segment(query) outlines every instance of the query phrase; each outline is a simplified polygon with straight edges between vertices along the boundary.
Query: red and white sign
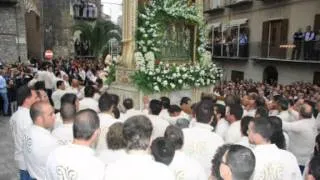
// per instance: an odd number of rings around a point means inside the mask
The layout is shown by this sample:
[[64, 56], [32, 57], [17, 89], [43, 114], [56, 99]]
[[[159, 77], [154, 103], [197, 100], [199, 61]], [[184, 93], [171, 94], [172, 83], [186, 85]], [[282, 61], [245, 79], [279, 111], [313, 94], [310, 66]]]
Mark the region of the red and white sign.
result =
[[45, 56], [44, 54], [45, 59], [50, 60], [53, 58], [53, 51], [49, 50], [46, 50], [45, 52]]

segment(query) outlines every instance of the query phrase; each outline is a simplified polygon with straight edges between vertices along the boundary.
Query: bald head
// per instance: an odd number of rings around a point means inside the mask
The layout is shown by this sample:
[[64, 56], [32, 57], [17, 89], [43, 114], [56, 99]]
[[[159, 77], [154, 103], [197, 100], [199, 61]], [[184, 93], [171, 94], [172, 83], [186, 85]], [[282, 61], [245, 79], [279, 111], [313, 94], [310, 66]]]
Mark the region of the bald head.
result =
[[300, 116], [304, 119], [308, 119], [312, 118], [312, 107], [308, 104], [303, 104], [301, 107], [300, 112]]
[[100, 124], [99, 118], [96, 112], [90, 109], [86, 109], [78, 112], [75, 117], [73, 127], [73, 131], [74, 139], [83, 140], [89, 140], [98, 128], [99, 128]]
[[39, 116], [43, 115], [45, 107], [48, 106], [52, 106], [49, 103], [41, 101], [35, 103], [31, 106], [30, 110], [30, 114], [31, 118], [33, 121], [34, 122], [36, 121]]

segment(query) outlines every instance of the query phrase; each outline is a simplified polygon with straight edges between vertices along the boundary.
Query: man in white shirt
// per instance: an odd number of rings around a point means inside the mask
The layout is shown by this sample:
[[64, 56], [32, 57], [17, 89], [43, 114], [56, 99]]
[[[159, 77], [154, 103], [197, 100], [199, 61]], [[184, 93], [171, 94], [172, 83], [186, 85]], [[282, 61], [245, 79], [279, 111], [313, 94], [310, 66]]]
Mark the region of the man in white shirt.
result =
[[221, 159], [222, 162], [220, 163], [219, 167], [212, 167], [215, 168], [219, 168], [219, 173], [222, 179], [227, 180], [249, 180], [251, 177], [254, 171], [256, 163], [256, 159], [254, 153], [248, 148], [240, 145], [236, 145], [232, 144], [233, 145], [224, 145], [221, 150], [223, 149], [225, 151]]
[[214, 112], [216, 116], [217, 120], [217, 124], [215, 130], [215, 131], [220, 137], [224, 138], [227, 131], [229, 127], [229, 123], [225, 118], [225, 114], [226, 109], [224, 105], [219, 104], [215, 104], [214, 108]]
[[[76, 109], [76, 111], [79, 111], [79, 101], [76, 95], [72, 93], [68, 93], [64, 94], [61, 98], [61, 104], [68, 103], [75, 105]], [[60, 112], [58, 113], [56, 113], [56, 118], [54, 128], [57, 128], [63, 124], [63, 122]]]
[[287, 151], [278, 148], [275, 144], [271, 144], [271, 140], [270, 139], [275, 130], [271, 123], [268, 119], [263, 117], [264, 118], [258, 118], [250, 122], [249, 127], [248, 133], [249, 135], [249, 139], [251, 143], [256, 145], [255, 150], [254, 148], [254, 153], [256, 157], [256, 165], [253, 180], [267, 179], [288, 180], [301, 180], [302, 178], [301, 174], [296, 157], [291, 153]]
[[[148, 152], [148, 147], [150, 146], [152, 130], [152, 124], [149, 119], [145, 116], [133, 116], [124, 122], [123, 135], [127, 142], [127, 149], [128, 155], [114, 163], [107, 166], [105, 173], [105, 180], [116, 180], [139, 179], [144, 180], [148, 179], [159, 180], [173, 180], [174, 178], [173, 174], [168, 167], [162, 164], [158, 163], [154, 161], [152, 156]], [[123, 171], [125, 168], [125, 174]]]
[[29, 179], [30, 177], [29, 173], [27, 171], [25, 161], [23, 155], [23, 141], [26, 131], [32, 124], [32, 120], [30, 116], [30, 108], [37, 100], [37, 96], [35, 91], [30, 89], [26, 86], [21, 86], [17, 91], [17, 96], [18, 110], [11, 116], [10, 121], [10, 126], [12, 133], [14, 141], [14, 158], [20, 172], [20, 179]]
[[247, 103], [244, 107], [243, 110], [243, 117], [246, 116], [248, 116], [255, 117], [257, 104], [256, 105], [256, 101], [258, 97], [259, 96], [255, 93], [250, 93], [248, 97], [247, 95], [248, 100], [247, 98]]
[[75, 105], [70, 103], [63, 103], [61, 106], [60, 113], [63, 123], [62, 125], [56, 128], [52, 131], [52, 135], [57, 139], [59, 144], [61, 145], [65, 145], [71, 143], [72, 143], [73, 139], [73, 128], [72, 130], [73, 125], [74, 117], [77, 111]]
[[68, 179], [87, 180], [91, 179], [94, 180], [103, 180], [104, 175], [105, 165], [100, 160], [95, 157], [95, 151], [90, 147], [94, 146], [100, 131], [99, 126], [99, 118], [94, 110], [86, 109], [78, 112], [74, 119], [74, 135], [73, 133], [74, 140], [72, 144], [65, 145], [58, 148], [51, 153], [46, 164], [46, 169], [45, 176], [46, 180]]
[[183, 146], [184, 140], [184, 138], [182, 130], [172, 125], [168, 126], [165, 132], [165, 139], [169, 140], [173, 145], [175, 150], [174, 156], [172, 161], [169, 165], [169, 167], [173, 172], [175, 175], [176, 179], [183, 180], [207, 180], [208, 178], [202, 166], [194, 159], [188, 156], [181, 150]]
[[191, 117], [183, 111], [182, 110], [178, 105], [170, 105], [169, 109], [168, 110], [170, 116], [171, 117], [167, 119], [169, 120], [167, 120], [170, 124], [175, 125], [177, 120], [180, 119], [191, 119]]
[[102, 94], [99, 100], [99, 105], [100, 113], [98, 114], [100, 121], [100, 127], [101, 131], [99, 137], [98, 136], [97, 146], [96, 148], [98, 152], [102, 150], [103, 150], [107, 149], [107, 145], [105, 140], [109, 127], [113, 124], [117, 122], [121, 122], [121, 121], [115, 118], [113, 114], [113, 107], [114, 107], [111, 95], [107, 93], [103, 93], [105, 94]]
[[279, 114], [277, 116], [283, 121], [288, 122], [292, 122], [296, 120], [292, 114], [290, 113], [288, 109], [289, 109], [289, 103], [285, 98], [281, 98], [279, 99], [278, 99], [276, 103], [277, 103], [278, 108], [277, 109], [279, 110]]
[[163, 136], [166, 129], [169, 125], [169, 124], [167, 121], [160, 118], [159, 115], [162, 109], [162, 106], [161, 101], [154, 99], [150, 101], [149, 106], [149, 114], [146, 116], [150, 119], [153, 126], [152, 139], [156, 139], [157, 137], [161, 137]]
[[99, 112], [98, 102], [93, 98], [94, 96], [95, 90], [93, 86], [86, 86], [84, 90], [85, 92], [84, 91], [85, 96], [81, 101], [80, 99], [80, 103], [79, 110], [90, 109], [95, 110], [93, 111]]
[[241, 119], [243, 116], [243, 109], [240, 104], [235, 104], [228, 106], [226, 112], [226, 118], [230, 125], [226, 133], [225, 134], [224, 141], [225, 139], [226, 143], [236, 143], [240, 141], [242, 136], [241, 133]]
[[255, 146], [249, 142], [248, 133], [247, 134], [250, 121], [253, 121], [254, 118], [250, 116], [246, 116], [241, 119], [241, 132], [242, 136], [240, 140], [235, 144], [238, 144], [249, 148], [253, 148]]
[[196, 121], [191, 128], [187, 128], [183, 129], [184, 139], [185, 137], [185, 142], [183, 147], [183, 151], [189, 156], [197, 160], [201, 165], [204, 169], [207, 177], [211, 174], [211, 160], [214, 155], [216, 151], [224, 142], [220, 136], [213, 132], [213, 128], [211, 124], [214, 118], [214, 106], [212, 100], [203, 100], [197, 105], [196, 112]]
[[313, 147], [315, 146], [315, 141], [314, 141], [317, 134], [317, 130], [315, 120], [313, 117], [312, 112], [312, 108], [311, 106], [307, 104], [303, 104], [300, 109], [300, 116], [299, 120], [292, 122], [283, 122], [283, 130], [287, 132], [290, 138], [289, 151], [293, 153], [296, 157], [297, 157], [302, 173], [304, 168], [305, 164], [309, 159], [313, 151]]
[[36, 102], [31, 106], [30, 113], [31, 119], [32, 117], [33, 124], [28, 130], [24, 138], [23, 145], [23, 154], [26, 164], [27, 169], [31, 177], [35, 179], [45, 179], [45, 168], [48, 156], [53, 150], [59, 146], [58, 141], [51, 135], [50, 130], [54, 127], [55, 116], [53, 107], [49, 104], [44, 102]]
[[142, 115], [143, 113], [141, 111], [137, 110], [134, 109], [134, 104], [132, 99], [131, 98], [127, 98], [123, 100], [123, 105], [126, 110], [122, 117], [123, 122], [124, 121], [129, 118], [136, 115]]
[[60, 80], [59, 82], [58, 80], [56, 84], [57, 88], [52, 94], [52, 98], [51, 96], [53, 103], [54, 101], [54, 108], [56, 112], [60, 112], [59, 111], [61, 107], [61, 97], [68, 92], [65, 90], [65, 86], [64, 81]]
[[41, 101], [50, 103], [49, 98], [47, 95], [46, 91], [45, 91], [42, 89], [36, 91], [39, 101], [40, 100]]
[[170, 99], [167, 97], [164, 96], [160, 98], [162, 105], [162, 109], [159, 115], [160, 118], [164, 120], [168, 120], [170, 117], [168, 110], [170, 106]]

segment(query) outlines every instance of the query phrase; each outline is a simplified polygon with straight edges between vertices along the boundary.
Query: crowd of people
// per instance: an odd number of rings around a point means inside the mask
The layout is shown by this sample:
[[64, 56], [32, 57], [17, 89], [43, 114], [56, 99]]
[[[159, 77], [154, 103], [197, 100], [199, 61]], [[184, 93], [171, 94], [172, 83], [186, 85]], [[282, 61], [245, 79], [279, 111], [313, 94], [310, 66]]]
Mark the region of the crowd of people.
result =
[[[319, 153], [320, 135], [316, 135], [320, 129], [320, 109], [319, 86], [301, 82], [285, 85], [258, 83], [250, 81], [232, 82], [223, 82], [215, 87], [212, 92], [204, 92], [198, 102], [192, 102], [191, 97], [183, 97], [179, 104], [173, 104], [167, 96], [156, 99], [143, 98], [144, 108], [137, 109], [132, 99], [127, 98], [120, 102], [119, 95], [109, 93], [99, 77], [101, 71], [105, 66], [99, 63], [83, 63], [77, 60], [69, 61], [58, 60], [52, 64], [43, 64], [32, 70], [35, 75], [23, 80], [20, 86], [15, 83], [15, 96], [18, 109], [13, 109], [10, 121], [15, 147], [14, 155], [20, 174], [20, 179], [54, 180], [61, 179], [102, 179], [140, 179], [166, 179], [205, 180], [209, 179], [240, 180], [281, 179], [285, 180], [318, 179], [320, 175], [320, 158]], [[6, 82], [9, 87], [11, 80], [6, 79], [5, 73], [0, 78], [0, 86]]]

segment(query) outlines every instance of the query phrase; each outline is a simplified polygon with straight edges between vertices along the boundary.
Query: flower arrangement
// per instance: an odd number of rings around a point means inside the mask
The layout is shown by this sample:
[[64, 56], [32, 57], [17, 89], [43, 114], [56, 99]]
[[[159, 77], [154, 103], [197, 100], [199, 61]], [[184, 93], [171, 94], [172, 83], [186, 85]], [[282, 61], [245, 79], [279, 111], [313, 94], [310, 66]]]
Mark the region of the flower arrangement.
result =
[[154, 0], [149, 3], [146, 6], [143, 10], [140, 10], [138, 19], [137, 40], [136, 42], [138, 50], [144, 54], [148, 52], [153, 52], [156, 57], [164, 43], [161, 42], [162, 32], [162, 25], [169, 21], [183, 21], [192, 24], [196, 25], [198, 28], [199, 41], [199, 45], [197, 49], [198, 56], [200, 63], [203, 59], [203, 55], [205, 51], [205, 31], [206, 31], [204, 22], [203, 17], [201, 13], [197, 7], [193, 4], [189, 5], [188, 0]]
[[193, 87], [202, 87], [211, 85], [216, 83], [216, 81], [222, 77], [222, 73], [221, 69], [217, 68], [216, 65], [211, 63], [205, 66], [198, 64], [183, 64], [179, 65], [173, 64], [165, 64], [162, 62], [155, 64], [152, 69], [147, 66], [143, 65], [146, 60], [148, 56], [152, 57], [152, 52], [148, 52], [144, 57], [140, 51], [135, 54], [135, 59], [137, 63], [138, 71], [136, 71], [132, 77], [134, 83], [143, 91], [147, 93], [158, 92], [179, 90], [183, 89], [187, 89]]

